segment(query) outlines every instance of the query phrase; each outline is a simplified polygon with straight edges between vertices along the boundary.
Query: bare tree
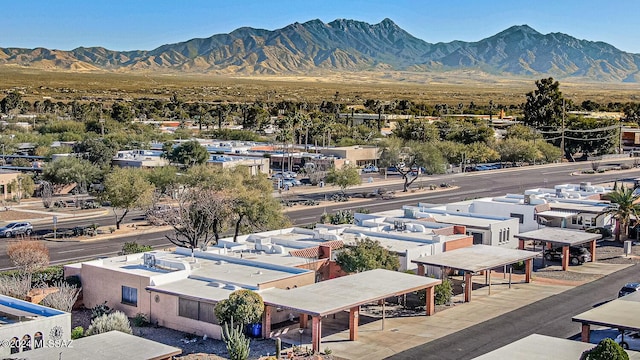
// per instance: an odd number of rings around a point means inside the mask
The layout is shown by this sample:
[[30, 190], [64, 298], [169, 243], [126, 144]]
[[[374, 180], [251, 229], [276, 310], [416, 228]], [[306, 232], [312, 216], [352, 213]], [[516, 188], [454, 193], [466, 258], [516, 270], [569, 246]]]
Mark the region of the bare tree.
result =
[[60, 282], [56, 284], [57, 291], [46, 296], [42, 301], [42, 305], [70, 313], [80, 293], [81, 289], [64, 281], [60, 281]]
[[178, 203], [177, 207], [155, 214], [161, 221], [173, 227], [175, 234], [166, 237], [169, 241], [178, 246], [190, 248], [192, 251], [197, 248], [204, 248], [211, 244], [216, 244], [220, 237], [220, 233], [227, 227], [232, 215], [232, 198], [224, 192], [209, 188], [192, 187], [184, 190], [178, 195]]
[[49, 252], [47, 247], [42, 242], [31, 240], [22, 240], [9, 244], [7, 247], [7, 254], [14, 266], [24, 273], [29, 281], [28, 283], [31, 284], [31, 279], [34, 272], [43, 268], [49, 265]]
[[48, 181], [43, 181], [41, 184], [41, 192], [40, 190], [43, 206], [48, 209], [51, 205], [52, 198], [53, 192], [53, 188], [52, 184]]

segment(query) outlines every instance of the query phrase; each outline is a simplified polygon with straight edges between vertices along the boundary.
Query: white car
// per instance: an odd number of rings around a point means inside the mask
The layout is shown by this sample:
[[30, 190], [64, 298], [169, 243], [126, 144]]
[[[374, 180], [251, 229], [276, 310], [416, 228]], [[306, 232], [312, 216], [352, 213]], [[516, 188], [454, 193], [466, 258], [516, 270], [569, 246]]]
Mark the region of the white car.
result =
[[634, 331], [625, 331], [624, 334], [624, 340], [622, 334], [618, 335], [615, 340], [619, 344], [625, 349], [640, 351], [640, 332]]
[[364, 173], [377, 173], [379, 171], [378, 167], [371, 165], [364, 167], [362, 171]]

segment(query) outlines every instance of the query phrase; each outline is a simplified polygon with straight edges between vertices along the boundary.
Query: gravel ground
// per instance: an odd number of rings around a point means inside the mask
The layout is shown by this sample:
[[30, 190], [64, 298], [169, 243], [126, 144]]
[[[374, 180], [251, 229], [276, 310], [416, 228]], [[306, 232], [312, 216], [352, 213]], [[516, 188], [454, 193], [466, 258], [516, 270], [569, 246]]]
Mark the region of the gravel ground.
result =
[[[144, 338], [183, 349], [182, 356], [177, 358], [183, 360], [212, 360], [227, 359], [226, 345], [222, 341], [209, 338], [198, 337], [178, 331], [162, 327], [136, 327], [132, 326], [133, 334]], [[275, 353], [275, 341], [271, 339], [266, 340], [262, 339], [251, 339], [250, 348], [251, 348], [250, 359], [259, 359]], [[86, 330], [90, 324], [91, 318], [91, 311], [86, 309], [81, 309], [72, 311], [72, 327], [81, 326]], [[330, 356], [324, 356], [322, 357], [313, 357], [313, 359], [334, 359]], [[304, 360], [308, 357], [299, 356], [293, 358], [297, 360]]]

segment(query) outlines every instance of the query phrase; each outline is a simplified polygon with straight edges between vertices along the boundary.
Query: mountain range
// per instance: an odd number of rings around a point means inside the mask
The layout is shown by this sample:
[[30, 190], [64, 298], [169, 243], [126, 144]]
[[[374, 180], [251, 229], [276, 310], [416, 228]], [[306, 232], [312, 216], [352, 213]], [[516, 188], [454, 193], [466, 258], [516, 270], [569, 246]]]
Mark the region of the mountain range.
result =
[[152, 50], [114, 51], [99, 47], [81, 47], [68, 51], [46, 49], [0, 48], [0, 64], [10, 64], [44, 69], [80, 71], [148, 71], [210, 73], [222, 75], [252, 75], [311, 74], [329, 71], [338, 72], [381, 71], [436, 72], [472, 70], [488, 75], [509, 76], [572, 78], [606, 82], [640, 82], [640, 55], [622, 51], [607, 43], [581, 40], [562, 33], [543, 34], [526, 25], [513, 26], [495, 35], [476, 42], [455, 41], [444, 43], [428, 43], [411, 35], [388, 18], [375, 25], [355, 20], [339, 19], [329, 23], [313, 20], [303, 23], [295, 23], [274, 31], [245, 27], [237, 29], [228, 34], [219, 34], [206, 38], [197, 38], [178, 43], [164, 45]]

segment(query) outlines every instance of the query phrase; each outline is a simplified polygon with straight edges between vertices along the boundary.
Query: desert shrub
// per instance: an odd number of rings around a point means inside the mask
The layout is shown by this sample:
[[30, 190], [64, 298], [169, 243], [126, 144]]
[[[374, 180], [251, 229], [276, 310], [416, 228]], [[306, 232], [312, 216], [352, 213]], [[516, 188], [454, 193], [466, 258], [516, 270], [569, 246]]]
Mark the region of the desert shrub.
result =
[[13, 265], [25, 274], [31, 281], [32, 274], [37, 271], [42, 269], [48, 266], [50, 258], [48, 249], [44, 243], [38, 241], [28, 240], [23, 240], [11, 243], [7, 247], [7, 254]]
[[434, 290], [435, 304], [438, 305], [444, 305], [450, 302], [453, 295], [453, 288], [451, 280], [447, 278], [444, 278], [441, 284], [436, 285]]
[[137, 243], [135, 241], [133, 242], [125, 242], [122, 249], [121, 254], [123, 255], [139, 253], [150, 251], [152, 250], [152, 247], [147, 245], [141, 245]]
[[91, 318], [92, 320], [101, 316], [110, 314], [113, 310], [108, 306], [107, 305], [107, 301], [104, 302], [104, 303], [97, 305], [90, 309], [92, 313]]
[[103, 315], [92, 320], [91, 324], [87, 330], [84, 336], [89, 336], [103, 333], [115, 330], [123, 332], [123, 333], [132, 334], [132, 329], [128, 317], [123, 313], [119, 311], [115, 311], [115, 312], [108, 314]]
[[520, 261], [518, 262], [513, 264], [512, 267], [515, 270], [520, 271], [525, 269], [525, 265], [524, 261]]
[[84, 329], [82, 326], [78, 326], [74, 328], [73, 328], [71, 332], [71, 339], [74, 340], [84, 337]]
[[0, 294], [13, 297], [18, 299], [25, 300], [29, 291], [31, 288], [31, 283], [28, 277], [17, 274], [13, 273], [15, 274], [0, 277]]
[[606, 338], [599, 342], [597, 346], [591, 349], [586, 351], [581, 355], [580, 360], [628, 360], [629, 356], [621, 346], [612, 339]]
[[145, 327], [149, 325], [150, 324], [146, 314], [142, 313], [137, 313], [135, 317], [132, 318], [131, 322], [133, 326], [138, 327]]
[[61, 281], [54, 286], [59, 290], [46, 296], [42, 301], [42, 305], [70, 313], [80, 293], [81, 289], [71, 285], [63, 281]]
[[64, 270], [63, 266], [59, 265], [51, 266], [37, 271], [33, 273], [32, 280], [32, 285], [36, 285], [44, 283], [49, 286], [54, 286], [64, 280]]

